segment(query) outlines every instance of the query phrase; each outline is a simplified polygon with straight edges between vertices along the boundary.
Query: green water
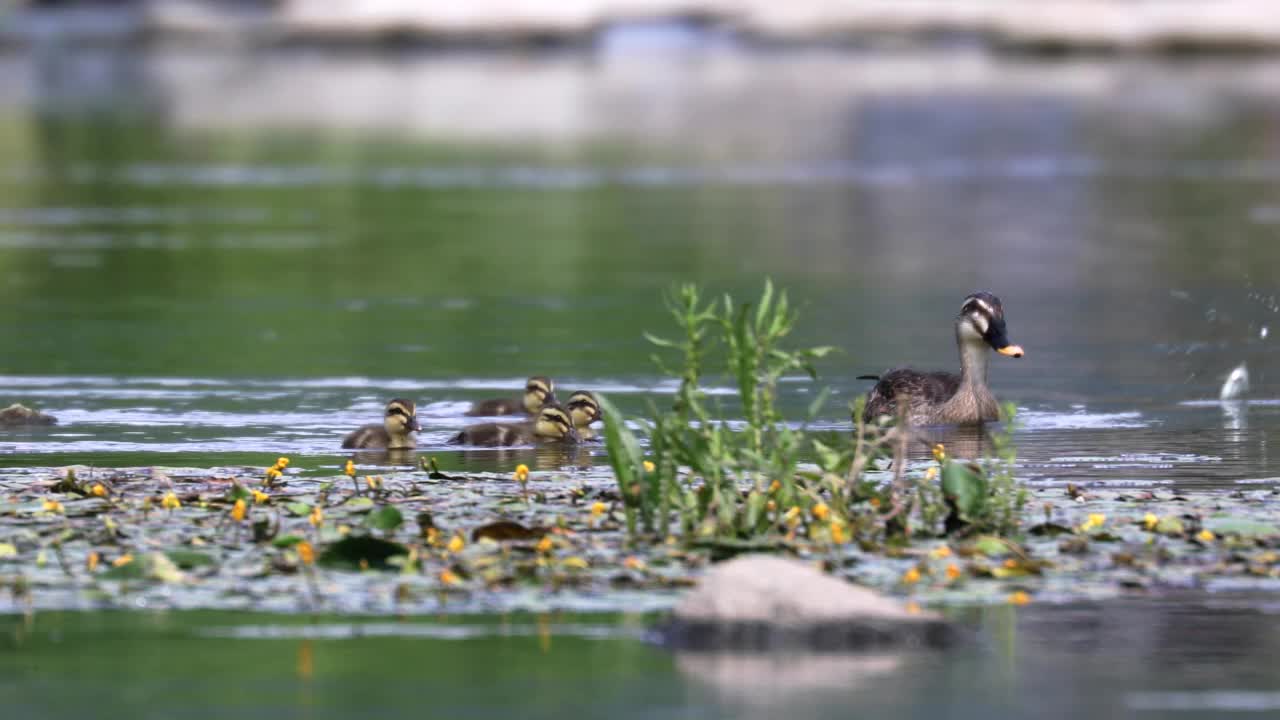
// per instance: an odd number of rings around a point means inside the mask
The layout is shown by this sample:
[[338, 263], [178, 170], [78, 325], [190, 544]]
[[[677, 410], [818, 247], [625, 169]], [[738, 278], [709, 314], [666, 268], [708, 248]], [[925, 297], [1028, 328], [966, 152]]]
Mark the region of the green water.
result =
[[1265, 715], [1280, 706], [1273, 689], [1280, 680], [1273, 666], [1255, 659], [1276, 649], [1276, 634], [1252, 632], [1266, 616], [1224, 596], [1213, 604], [1171, 604], [1152, 600], [1049, 608], [996, 608], [952, 613], [972, 639], [946, 652], [887, 651], [858, 655], [826, 654], [744, 655], [670, 651], [643, 640], [652, 619], [621, 616], [470, 616], [408, 621], [215, 613], [40, 613], [29, 622], [18, 616], [0, 617], [0, 703], [20, 717], [351, 717], [580, 717], [817, 718], [853, 712], [879, 717], [1101, 717], [1219, 717], [1226, 712]]

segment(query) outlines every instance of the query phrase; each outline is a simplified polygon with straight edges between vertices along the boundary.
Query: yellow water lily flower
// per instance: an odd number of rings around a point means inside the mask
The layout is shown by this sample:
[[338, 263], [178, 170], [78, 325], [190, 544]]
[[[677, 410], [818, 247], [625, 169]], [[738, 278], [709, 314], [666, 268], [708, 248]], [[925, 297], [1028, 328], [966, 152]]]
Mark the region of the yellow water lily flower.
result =
[[651, 473], [655, 471], [656, 467], [654, 463], [648, 460], [644, 460], [642, 464], [645, 472]]
[[231, 515], [232, 519], [238, 522], [244, 520], [247, 511], [247, 507], [245, 502], [242, 498], [238, 498], [235, 502], [231, 511]]
[[276, 467], [282, 470], [288, 467], [290, 461], [288, 457], [281, 456], [277, 459], [276, 463]]
[[347, 460], [344, 471], [345, 474], [350, 477], [354, 477], [356, 473], [356, 469], [354, 464], [352, 460]]
[[63, 505], [60, 501], [52, 499], [45, 499], [42, 504], [43, 511], [61, 514], [65, 513], [65, 509]]
[[169, 492], [163, 497], [161, 505], [164, 509], [172, 511], [181, 507], [181, 502], [174, 492]]
[[549, 553], [553, 547], [553, 542], [550, 536], [548, 535], [542, 538], [536, 545], [536, 551], [540, 553]]
[[523, 464], [518, 464], [514, 473], [514, 479], [521, 484], [527, 482], [529, 474], [529, 469], [527, 465]]
[[1216, 537], [1214, 533], [1207, 529], [1202, 529], [1196, 536], [1199, 541], [1207, 543], [1214, 541]]
[[824, 503], [819, 503], [813, 507], [811, 511], [814, 517], [820, 521], [825, 521], [830, 513], [830, 508]]
[[97, 497], [105, 497], [107, 493], [106, 487], [99, 483], [95, 483], [91, 489], [91, 494]]
[[258, 490], [252, 490], [252, 496], [255, 504], [266, 504], [270, 498], [269, 494]]
[[1148, 512], [1143, 516], [1143, 525], [1147, 531], [1151, 531], [1155, 529], [1159, 522], [1159, 518], [1155, 514]]
[[447, 550], [452, 553], [457, 553], [463, 550], [465, 546], [465, 542], [461, 535], [455, 533], [447, 544]]
[[445, 569], [439, 573], [439, 579], [442, 584], [451, 586], [459, 584], [461, 580], [458, 575], [449, 569]]
[[314, 548], [309, 541], [301, 541], [295, 547], [300, 559], [305, 565], [312, 565], [315, 561], [315, 553]]
[[949, 546], [943, 545], [930, 551], [930, 556], [939, 559], [944, 559], [951, 556], [952, 552]]
[[904, 584], [914, 584], [920, 581], [921, 575], [918, 568], [912, 567], [904, 573], [901, 579]]
[[591, 505], [590, 510], [591, 517], [598, 517], [604, 514], [608, 508], [607, 504], [603, 502], [597, 501]]
[[134, 558], [132, 554], [127, 553], [115, 559], [111, 563], [112, 567], [121, 567], [130, 563], [133, 562]]
[[96, 551], [91, 551], [86, 558], [86, 567], [89, 572], [95, 571], [99, 564], [101, 559], [100, 554]]
[[1031, 596], [1027, 592], [1019, 590], [1014, 592], [1008, 596], [1007, 600], [1009, 604], [1020, 606], [1028, 604], [1031, 600]]
[[831, 539], [833, 544], [845, 544], [849, 539], [845, 525], [837, 519], [832, 521], [830, 528]]
[[942, 462], [946, 460], [946, 455], [945, 446], [941, 443], [937, 443], [932, 448], [932, 452], [933, 456], [937, 462]]
[[949, 563], [946, 568], [945, 572], [948, 579], [953, 581], [961, 576], [962, 572], [958, 566], [954, 563]]
[[318, 528], [323, 522], [324, 518], [324, 514], [322, 508], [319, 506], [313, 506], [308, 519], [311, 525]]

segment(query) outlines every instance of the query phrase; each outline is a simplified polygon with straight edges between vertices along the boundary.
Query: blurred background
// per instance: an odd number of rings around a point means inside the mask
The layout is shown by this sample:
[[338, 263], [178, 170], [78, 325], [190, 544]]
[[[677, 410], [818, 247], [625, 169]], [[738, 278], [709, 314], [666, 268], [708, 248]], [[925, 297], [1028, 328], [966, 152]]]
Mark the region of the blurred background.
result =
[[[345, 430], [377, 419], [387, 398], [407, 394], [424, 408], [426, 444], [440, 446], [471, 399], [518, 391], [526, 374], [551, 374], [565, 393], [579, 387], [608, 391], [630, 412], [668, 388], [641, 333], [670, 331], [661, 296], [676, 281], [748, 299], [771, 277], [803, 308], [796, 344], [831, 343], [845, 349], [819, 369], [835, 393], [822, 421], [847, 428], [847, 403], [867, 388], [854, 377], [896, 365], [955, 367], [951, 322], [965, 294], [986, 288], [1004, 299], [1011, 338], [1028, 350], [1022, 361], [993, 360], [992, 386], [1023, 409], [1029, 430], [1134, 430], [1154, 454], [1186, 450], [1190, 436], [1153, 436], [1154, 429], [1215, 430], [1214, 443], [1251, 438], [1247, 473], [1269, 465], [1263, 442], [1277, 415], [1270, 361], [1280, 255], [1280, 16], [1268, 2], [920, 0], [610, 0], [423, 2], [405, 0], [7, 2], [0, 13], [0, 398], [38, 406], [63, 418], [57, 431], [17, 437], [4, 462], [163, 460], [170, 452], [197, 463], [288, 450], [329, 454]], [[1213, 401], [1227, 371], [1248, 362], [1256, 402], [1232, 416]], [[794, 382], [785, 401], [805, 408], [816, 385]]]

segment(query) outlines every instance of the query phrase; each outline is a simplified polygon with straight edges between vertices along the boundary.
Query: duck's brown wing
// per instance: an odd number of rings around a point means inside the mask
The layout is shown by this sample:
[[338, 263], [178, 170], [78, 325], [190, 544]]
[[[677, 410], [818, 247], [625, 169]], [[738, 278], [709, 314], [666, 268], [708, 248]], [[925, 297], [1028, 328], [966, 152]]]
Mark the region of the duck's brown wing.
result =
[[494, 423], [483, 423], [469, 426], [450, 439], [449, 444], [497, 447], [531, 443], [532, 439], [529, 431], [524, 424]]
[[517, 399], [501, 398], [476, 402], [466, 414], [468, 416], [495, 416], [526, 413], [521, 401]]
[[348, 434], [343, 440], [342, 448], [347, 449], [380, 448], [386, 448], [390, 440], [389, 435], [383, 425], [370, 424], [362, 427]]
[[898, 411], [897, 398], [909, 397], [912, 406], [942, 404], [956, 394], [960, 386], [960, 376], [946, 372], [923, 372], [908, 368], [898, 368], [881, 375], [877, 383], [868, 394], [863, 416], [864, 421], [872, 421], [881, 416], [896, 416]]

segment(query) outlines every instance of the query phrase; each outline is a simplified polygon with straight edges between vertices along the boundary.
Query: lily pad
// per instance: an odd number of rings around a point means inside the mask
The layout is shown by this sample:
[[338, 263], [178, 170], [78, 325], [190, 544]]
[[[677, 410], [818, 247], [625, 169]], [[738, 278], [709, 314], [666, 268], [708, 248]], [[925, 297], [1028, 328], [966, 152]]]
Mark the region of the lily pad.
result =
[[365, 519], [365, 525], [373, 529], [384, 531], [394, 531], [403, 523], [404, 519], [402, 514], [399, 509], [391, 505], [386, 505], [369, 512]]
[[540, 539], [546, 534], [547, 530], [542, 528], [530, 528], [516, 522], [507, 520], [500, 520], [483, 525], [474, 529], [471, 536], [472, 543], [485, 538], [500, 542], [505, 541], [515, 541]]
[[1229, 517], [1207, 518], [1203, 524], [1205, 528], [1218, 535], [1237, 535], [1248, 538], [1271, 537], [1280, 536], [1280, 527], [1270, 523], [1260, 521]]
[[399, 555], [407, 555], [408, 549], [401, 544], [370, 536], [355, 535], [344, 538], [328, 546], [318, 560], [318, 564], [325, 567], [340, 569], [357, 570], [365, 567], [382, 570], [392, 568], [387, 559]]

